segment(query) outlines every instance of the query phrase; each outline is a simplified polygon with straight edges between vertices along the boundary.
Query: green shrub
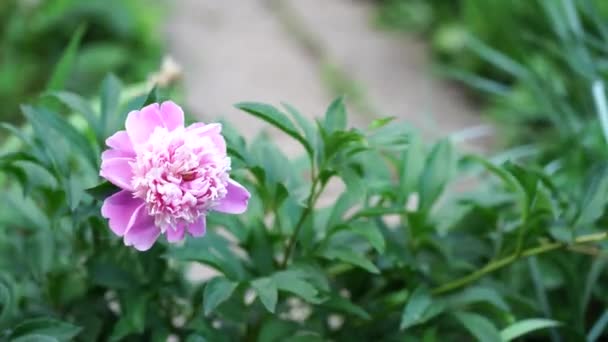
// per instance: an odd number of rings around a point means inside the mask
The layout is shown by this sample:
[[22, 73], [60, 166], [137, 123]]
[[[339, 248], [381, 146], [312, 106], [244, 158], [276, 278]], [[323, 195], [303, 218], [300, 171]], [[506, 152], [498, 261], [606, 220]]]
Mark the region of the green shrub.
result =
[[84, 28], [80, 50], [73, 68], [73, 72], [69, 75], [68, 88], [83, 94], [92, 94], [104, 76], [109, 72], [115, 73], [129, 82], [138, 82], [145, 79], [150, 71], [157, 68], [160, 58], [159, 20], [158, 5], [154, 1], [134, 0], [91, 0], [85, 1], [73, 0], [22, 1], [16, 0], [3, 0], [0, 9], [0, 100], [3, 104], [2, 118], [11, 120], [19, 117], [18, 105], [30, 97], [40, 92], [48, 81], [49, 71], [58, 61], [64, 48], [78, 27]]

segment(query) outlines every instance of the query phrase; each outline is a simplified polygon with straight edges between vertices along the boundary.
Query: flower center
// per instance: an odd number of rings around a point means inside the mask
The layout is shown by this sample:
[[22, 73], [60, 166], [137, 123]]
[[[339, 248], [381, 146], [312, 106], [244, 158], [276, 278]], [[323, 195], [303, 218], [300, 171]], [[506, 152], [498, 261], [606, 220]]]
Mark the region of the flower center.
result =
[[226, 187], [229, 178], [230, 160], [223, 151], [220, 151], [209, 137], [200, 135], [181, 127], [169, 132], [165, 127], [157, 127], [151, 135], [149, 139], [137, 152], [135, 160], [131, 165], [133, 173], [132, 185], [134, 189], [134, 196], [144, 200], [149, 214], [155, 217], [155, 223], [163, 232], [170, 227], [175, 229], [179, 224], [193, 223], [225, 197], [227, 193]]

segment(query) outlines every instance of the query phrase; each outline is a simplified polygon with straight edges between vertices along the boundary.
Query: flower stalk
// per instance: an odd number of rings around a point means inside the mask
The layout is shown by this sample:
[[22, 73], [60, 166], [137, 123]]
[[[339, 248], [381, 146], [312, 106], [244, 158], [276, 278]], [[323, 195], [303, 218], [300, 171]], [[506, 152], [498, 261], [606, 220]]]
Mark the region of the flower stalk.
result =
[[525, 257], [533, 256], [542, 254], [561, 249], [565, 249], [574, 246], [592, 243], [600, 242], [608, 239], [608, 232], [597, 233], [579, 236], [571, 243], [555, 242], [544, 244], [520, 251], [517, 251], [513, 254], [498, 260], [492, 261], [480, 269], [465, 276], [436, 287], [432, 290], [432, 294], [437, 295], [441, 295], [458, 289], [478, 280], [488, 274], [511, 264], [516, 261]]

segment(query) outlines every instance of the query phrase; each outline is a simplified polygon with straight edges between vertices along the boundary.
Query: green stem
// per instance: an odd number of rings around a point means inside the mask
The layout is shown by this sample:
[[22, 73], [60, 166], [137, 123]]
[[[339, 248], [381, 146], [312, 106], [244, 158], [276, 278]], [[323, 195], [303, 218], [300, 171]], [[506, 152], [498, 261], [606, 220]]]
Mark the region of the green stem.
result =
[[439, 286], [432, 290], [433, 295], [439, 295], [444, 294], [465, 286], [479, 279], [492, 272], [502, 268], [522, 258], [542, 254], [556, 250], [567, 248], [572, 246], [602, 241], [608, 239], [608, 232], [601, 232], [603, 233], [598, 233], [581, 236], [575, 239], [573, 243], [554, 242], [530, 248], [503, 258], [489, 263], [480, 269], [463, 277]]
[[323, 187], [318, 191], [316, 191], [317, 186], [319, 179], [318, 177], [313, 180], [310, 193], [308, 197], [306, 207], [303, 211], [298, 220], [295, 227], [294, 232], [285, 249], [284, 254], [284, 258], [280, 266], [281, 270], [286, 267], [295, 246], [297, 239], [307, 217], [312, 213], [314, 206], [319, 194], [323, 191]]

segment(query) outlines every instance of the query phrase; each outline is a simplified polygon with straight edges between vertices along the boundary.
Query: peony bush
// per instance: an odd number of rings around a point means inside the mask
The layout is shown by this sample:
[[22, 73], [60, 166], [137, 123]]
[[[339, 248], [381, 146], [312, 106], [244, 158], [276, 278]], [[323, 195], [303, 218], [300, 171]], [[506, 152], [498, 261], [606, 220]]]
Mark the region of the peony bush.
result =
[[1, 124], [13, 137], [2, 146], [0, 165], [0, 339], [14, 341], [328, 341], [422, 341], [603, 340], [607, 320], [605, 283], [607, 170], [603, 160], [589, 166], [586, 178], [568, 179], [534, 159], [503, 154], [487, 158], [460, 152], [448, 138], [427, 146], [412, 128], [388, 118], [371, 122], [367, 130], [349, 128], [343, 99], [334, 100], [323, 117], [311, 122], [290, 105], [279, 107], [249, 101], [235, 105], [246, 115], [252, 115], [283, 132], [301, 146], [302, 156], [287, 156], [264, 134], [248, 142], [227, 123], [189, 123], [181, 108], [156, 89], [147, 94], [128, 97], [120, 81], [110, 76], [102, 84], [98, 107], [78, 95], [62, 91], [49, 92], [21, 108], [28, 123], [23, 127]]

